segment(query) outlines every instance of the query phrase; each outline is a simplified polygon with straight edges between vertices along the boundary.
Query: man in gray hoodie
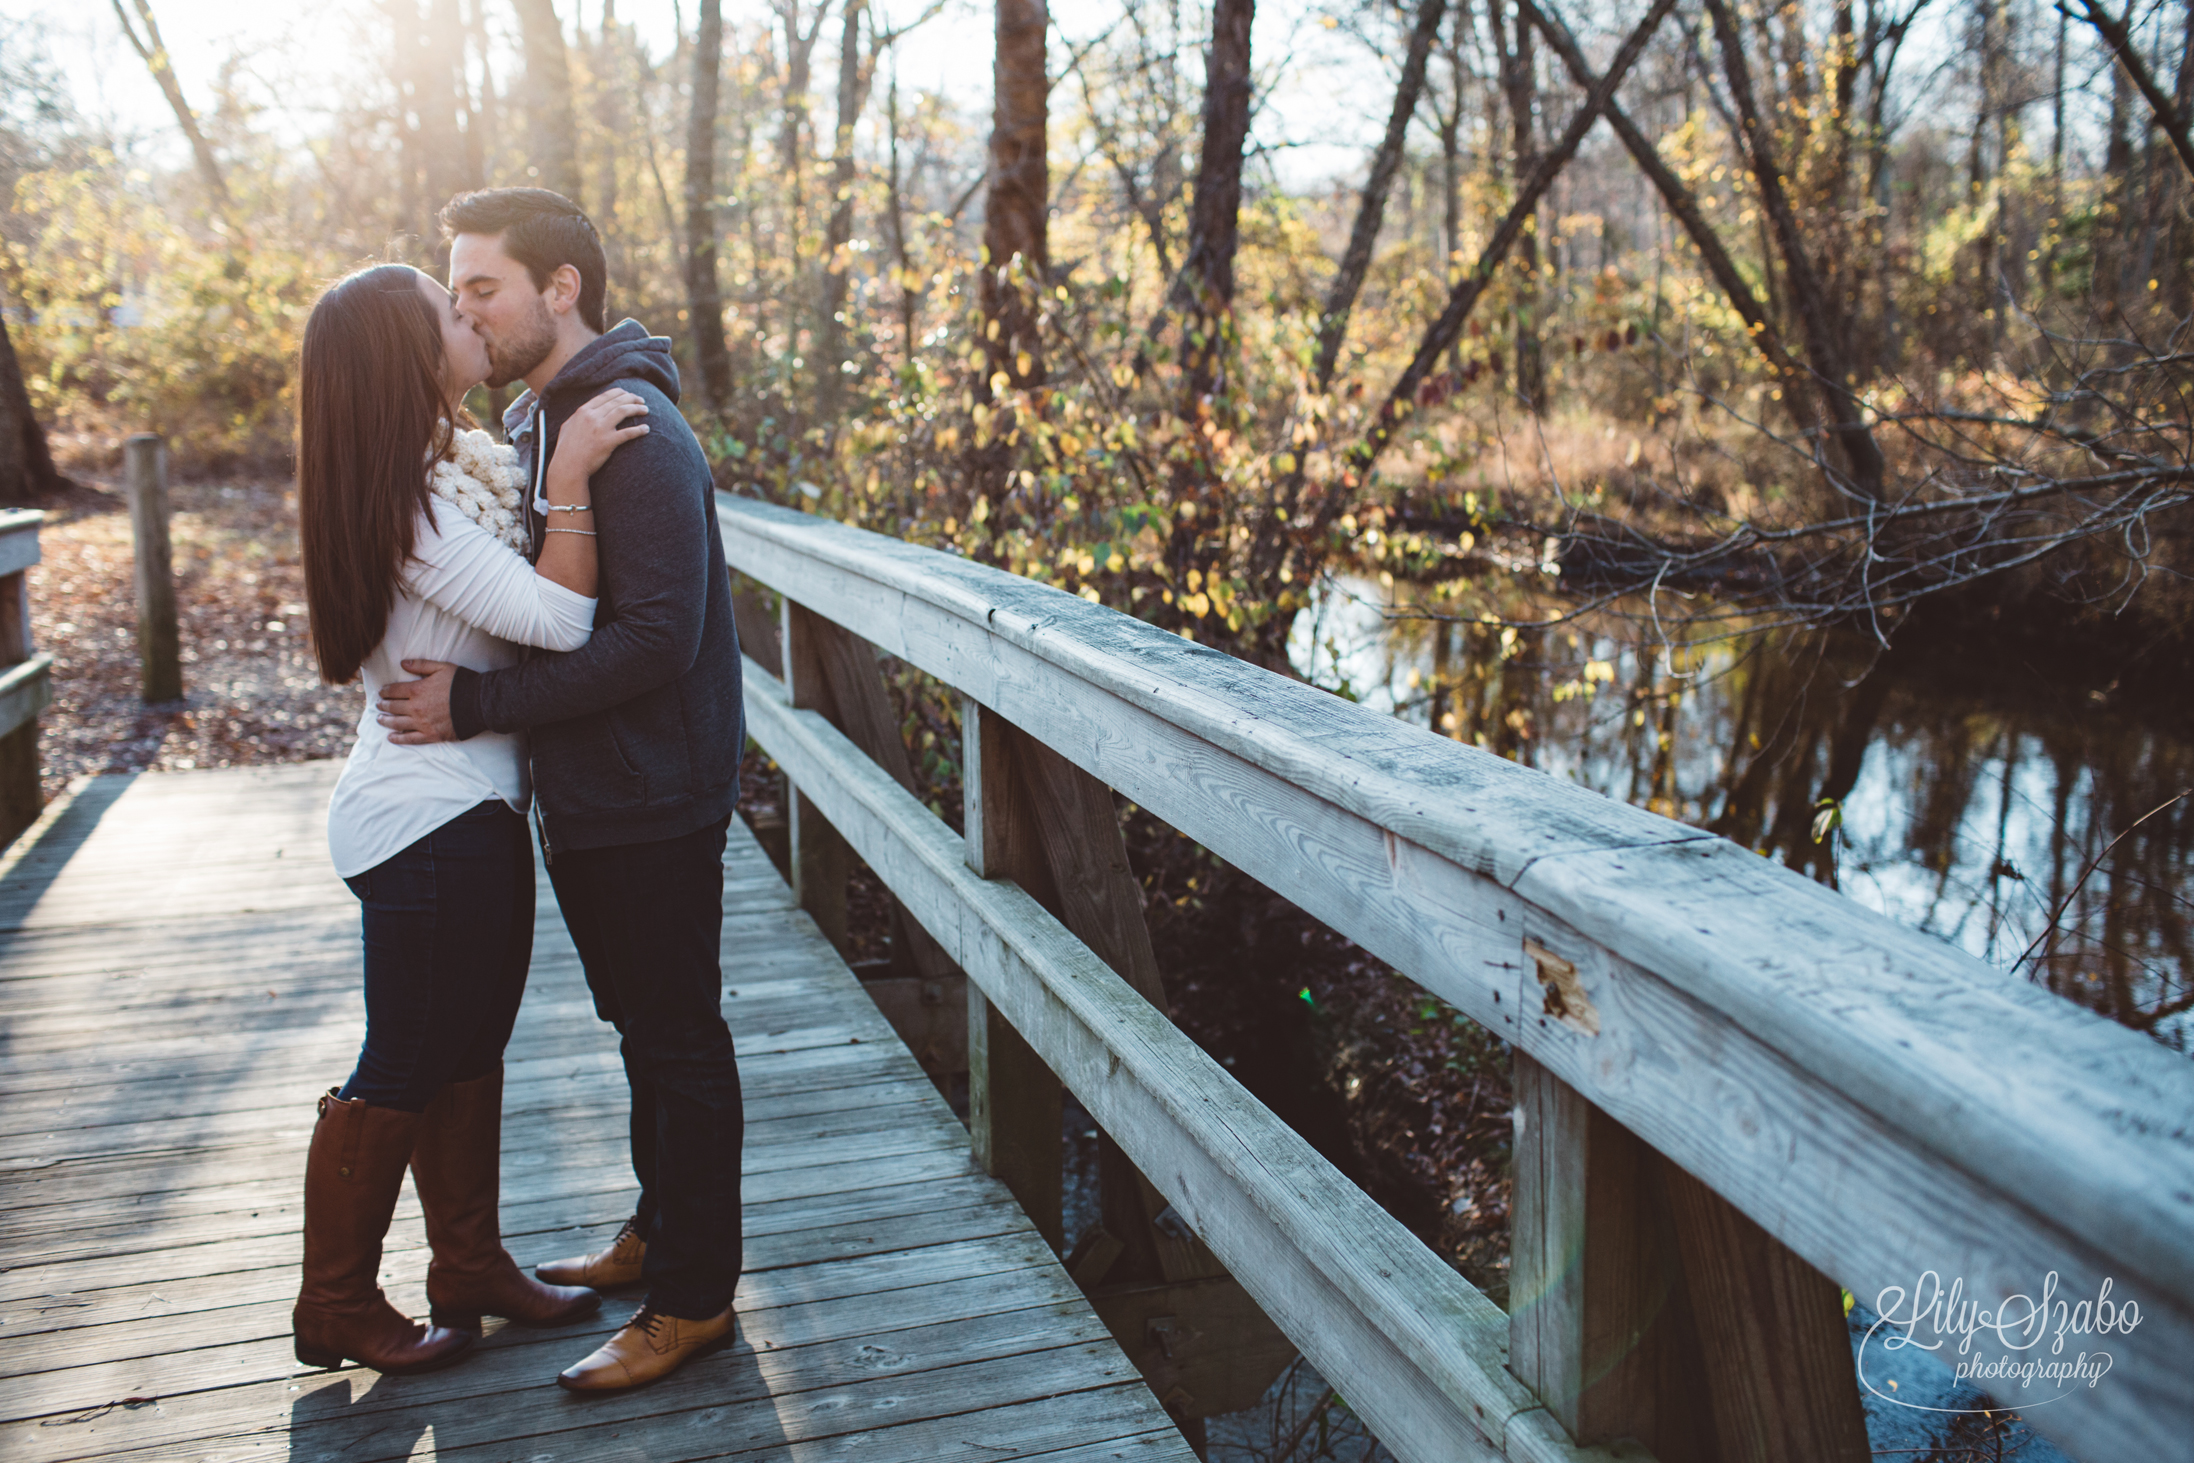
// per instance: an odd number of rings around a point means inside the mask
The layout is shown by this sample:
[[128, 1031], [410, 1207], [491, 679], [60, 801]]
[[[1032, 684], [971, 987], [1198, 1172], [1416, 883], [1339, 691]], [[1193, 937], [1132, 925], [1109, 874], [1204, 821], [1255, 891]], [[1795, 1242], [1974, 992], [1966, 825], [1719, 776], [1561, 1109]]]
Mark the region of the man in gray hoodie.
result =
[[[503, 418], [535, 489], [528, 510], [535, 554], [550, 531], [596, 534], [601, 579], [595, 630], [586, 647], [486, 673], [430, 662], [404, 663], [420, 680], [385, 687], [381, 715], [399, 744], [463, 739], [484, 730], [529, 732], [539, 833], [554, 888], [601, 1018], [618, 1028], [632, 1100], [630, 1145], [641, 1194], [633, 1217], [606, 1250], [537, 1268], [544, 1279], [599, 1288], [646, 1280], [649, 1298], [625, 1329], [557, 1379], [573, 1392], [614, 1391], [655, 1381], [730, 1332], [743, 1247], [739, 1191], [743, 1116], [732, 1039], [719, 1011], [722, 861], [744, 739], [739, 653], [707, 459], [676, 407], [680, 383], [669, 345], [630, 319], [605, 330], [606, 261], [594, 226], [573, 202], [544, 189], [495, 189], [458, 196], [442, 212], [457, 310], [487, 342], [494, 386], [523, 378], [528, 388]], [[592, 512], [549, 512], [537, 486], [562, 424], [576, 407], [613, 385], [644, 398], [650, 432], [619, 447], [592, 480]]]

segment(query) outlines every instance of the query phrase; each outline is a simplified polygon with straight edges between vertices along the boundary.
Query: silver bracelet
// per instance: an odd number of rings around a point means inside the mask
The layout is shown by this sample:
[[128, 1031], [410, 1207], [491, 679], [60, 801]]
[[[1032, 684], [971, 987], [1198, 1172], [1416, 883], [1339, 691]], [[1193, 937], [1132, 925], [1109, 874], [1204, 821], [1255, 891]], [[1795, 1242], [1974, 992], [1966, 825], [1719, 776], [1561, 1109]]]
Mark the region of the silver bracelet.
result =
[[551, 513], [556, 512], [564, 512], [569, 513], [585, 511], [591, 511], [591, 504], [571, 505], [543, 504], [544, 511]]
[[544, 532], [549, 533], [565, 533], [591, 537], [598, 536], [595, 531], [579, 529], [548, 527]]

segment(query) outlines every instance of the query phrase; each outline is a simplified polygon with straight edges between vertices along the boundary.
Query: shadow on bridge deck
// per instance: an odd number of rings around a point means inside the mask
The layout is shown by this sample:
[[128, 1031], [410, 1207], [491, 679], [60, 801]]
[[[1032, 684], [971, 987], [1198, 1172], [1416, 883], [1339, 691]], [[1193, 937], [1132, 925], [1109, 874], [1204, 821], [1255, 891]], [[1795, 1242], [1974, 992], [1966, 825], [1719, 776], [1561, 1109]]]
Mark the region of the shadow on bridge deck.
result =
[[[327, 867], [321, 824], [335, 764], [93, 779], [0, 865], [0, 1453], [17, 1463], [83, 1459], [574, 1460], [719, 1458], [1187, 1460], [1191, 1455], [1151, 1395], [1002, 1186], [972, 1170], [963, 1130], [736, 819], [726, 860], [725, 1009], [739, 1044], [749, 1123], [745, 1161], [749, 1266], [737, 1342], [646, 1392], [582, 1401], [554, 1388], [553, 1374], [623, 1320], [638, 1297], [613, 1297], [599, 1318], [562, 1330], [493, 1330], [463, 1363], [421, 1378], [301, 1370], [289, 1352], [303, 1160], [316, 1094], [346, 1074], [362, 1027], [355, 904]], [[532, 981], [508, 1056], [502, 1210], [509, 1249], [526, 1265], [606, 1240], [631, 1205], [621, 1074], [544, 880]], [[408, 1186], [390, 1237], [383, 1278], [397, 1304], [423, 1314], [426, 1251]]]

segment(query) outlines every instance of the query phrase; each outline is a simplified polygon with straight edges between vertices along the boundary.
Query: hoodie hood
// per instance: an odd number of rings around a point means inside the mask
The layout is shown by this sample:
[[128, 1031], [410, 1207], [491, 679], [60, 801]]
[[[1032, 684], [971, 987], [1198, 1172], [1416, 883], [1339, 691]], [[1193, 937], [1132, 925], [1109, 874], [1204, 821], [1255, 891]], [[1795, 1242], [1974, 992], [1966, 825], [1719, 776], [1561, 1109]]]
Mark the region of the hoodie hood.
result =
[[[541, 395], [565, 410], [617, 381], [637, 380], [656, 387], [674, 404], [680, 399], [680, 379], [669, 338], [651, 336], [638, 321], [628, 318], [584, 347], [566, 363]], [[506, 435], [516, 434], [527, 425], [539, 399], [529, 388], [502, 414]]]

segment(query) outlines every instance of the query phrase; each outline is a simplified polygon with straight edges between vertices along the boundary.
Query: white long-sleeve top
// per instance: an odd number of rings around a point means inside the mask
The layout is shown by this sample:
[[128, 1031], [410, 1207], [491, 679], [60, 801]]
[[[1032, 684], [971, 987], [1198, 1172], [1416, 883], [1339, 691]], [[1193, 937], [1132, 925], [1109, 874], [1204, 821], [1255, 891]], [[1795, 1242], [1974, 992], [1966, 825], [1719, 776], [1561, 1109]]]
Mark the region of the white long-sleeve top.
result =
[[590, 638], [597, 601], [550, 581], [479, 525], [445, 504], [436, 512], [421, 511], [412, 555], [400, 577], [383, 638], [362, 664], [366, 702], [352, 750], [330, 801], [328, 832], [330, 852], [338, 875], [347, 878], [369, 870], [463, 812], [494, 798], [523, 813], [531, 798], [523, 735], [485, 732], [464, 741], [396, 746], [378, 719], [375, 703], [381, 688], [391, 681], [415, 679], [400, 666], [405, 659], [439, 660], [484, 672], [517, 664], [520, 645], [563, 651], [581, 648]]

